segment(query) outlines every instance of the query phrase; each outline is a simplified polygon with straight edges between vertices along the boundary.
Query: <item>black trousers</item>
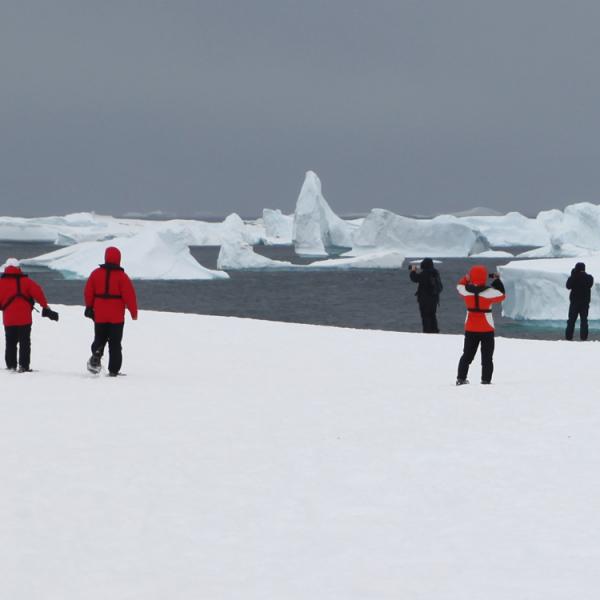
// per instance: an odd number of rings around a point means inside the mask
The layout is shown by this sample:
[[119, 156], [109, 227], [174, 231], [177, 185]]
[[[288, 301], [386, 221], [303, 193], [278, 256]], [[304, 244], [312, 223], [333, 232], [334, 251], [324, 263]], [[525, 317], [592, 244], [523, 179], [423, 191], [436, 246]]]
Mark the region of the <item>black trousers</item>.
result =
[[19, 326], [5, 326], [5, 361], [8, 369], [17, 369], [17, 344], [19, 347], [19, 353], [18, 366], [28, 369], [30, 366], [31, 342], [31, 324]]
[[438, 304], [437, 297], [423, 297], [418, 299], [419, 307], [421, 316], [423, 332], [426, 333], [439, 333], [439, 331], [436, 313]]
[[580, 318], [580, 339], [584, 341], [588, 339], [588, 321], [589, 303], [585, 303], [571, 302], [569, 309], [567, 327], [566, 326], [565, 336], [568, 341], [573, 339], [575, 325], [578, 317]]
[[481, 355], [482, 373], [481, 377], [482, 381], [491, 381], [493, 370], [493, 356], [495, 343], [494, 332], [479, 333], [475, 332], [465, 332], [463, 353], [459, 362], [457, 378], [462, 379], [466, 379], [468, 374], [469, 367], [473, 360], [481, 343]]
[[106, 345], [108, 342], [109, 358], [108, 369], [110, 373], [119, 373], [122, 363], [122, 348], [121, 344], [123, 333], [124, 323], [117, 324], [109, 323], [95, 323], [94, 328], [95, 336], [91, 347], [92, 353], [98, 352], [102, 356]]

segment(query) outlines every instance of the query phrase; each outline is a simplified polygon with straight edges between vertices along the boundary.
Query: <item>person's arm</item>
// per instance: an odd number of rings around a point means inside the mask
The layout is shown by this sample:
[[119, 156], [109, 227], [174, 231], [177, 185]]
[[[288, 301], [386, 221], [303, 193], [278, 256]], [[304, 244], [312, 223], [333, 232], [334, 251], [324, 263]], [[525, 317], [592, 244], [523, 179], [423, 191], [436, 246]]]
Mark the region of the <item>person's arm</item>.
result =
[[588, 284], [590, 288], [592, 288], [594, 284], [594, 280], [593, 276], [588, 274]]
[[490, 286], [499, 291], [503, 294], [505, 294], [505, 289], [504, 285], [498, 276], [494, 278]]
[[28, 292], [32, 299], [39, 304], [44, 308], [48, 308], [48, 303], [42, 288], [41, 286], [34, 281], [28, 278]]
[[572, 289], [573, 281], [573, 275], [572, 275], [568, 277], [566, 284], [566, 288], [568, 289]]
[[415, 269], [411, 269], [409, 273], [410, 278], [412, 282], [419, 283], [420, 281], [420, 275]]
[[504, 301], [506, 297], [505, 292], [505, 288], [503, 284], [498, 275], [495, 275], [493, 279], [490, 287], [498, 293], [494, 297], [490, 298], [491, 303], [499, 303]]
[[94, 303], [95, 293], [94, 276], [95, 270], [88, 278], [84, 288], [84, 301], [86, 309], [88, 308], [92, 308]]
[[468, 275], [464, 275], [458, 282], [456, 287], [458, 292], [461, 296], [466, 296], [467, 294], [466, 287], [469, 283], [469, 279]]
[[121, 280], [121, 293], [125, 304], [130, 313], [133, 320], [137, 320], [138, 315], [137, 300], [136, 296], [135, 289], [130, 279], [127, 274], [123, 272]]

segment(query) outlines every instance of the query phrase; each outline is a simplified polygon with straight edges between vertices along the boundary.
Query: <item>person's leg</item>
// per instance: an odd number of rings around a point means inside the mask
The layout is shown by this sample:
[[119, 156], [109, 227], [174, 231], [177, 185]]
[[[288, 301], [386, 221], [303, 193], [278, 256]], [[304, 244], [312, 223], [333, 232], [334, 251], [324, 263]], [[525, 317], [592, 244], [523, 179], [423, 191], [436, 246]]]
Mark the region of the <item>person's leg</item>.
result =
[[18, 361], [20, 369], [25, 370], [29, 370], [30, 366], [31, 344], [31, 325], [18, 326], [19, 359]]
[[479, 334], [472, 332], [465, 332], [463, 352], [459, 362], [458, 369], [457, 379], [464, 380], [467, 378], [469, 367], [475, 356], [479, 343]]
[[433, 298], [422, 298], [419, 302], [419, 306], [423, 324], [423, 333], [438, 333], [436, 314], [437, 304]]
[[493, 364], [493, 356], [495, 344], [494, 332], [481, 334], [481, 352], [482, 374], [482, 382], [487, 383], [491, 382], [494, 367]]
[[5, 326], [5, 357], [6, 367], [13, 370], [17, 368], [17, 353], [18, 331], [16, 326]]
[[432, 333], [439, 333], [439, 328], [437, 318], [437, 304], [436, 302], [433, 306], [432, 313]]
[[92, 354], [99, 354], [99, 356], [102, 356], [104, 352], [104, 348], [108, 340], [110, 328], [111, 323], [94, 323], [94, 332], [95, 336], [91, 348]]
[[574, 332], [575, 325], [578, 315], [578, 308], [572, 301], [569, 307], [568, 320], [566, 329], [565, 334], [565, 338], [572, 341]]
[[588, 322], [589, 304], [585, 304], [580, 306], [579, 310], [580, 322], [580, 339], [583, 341], [587, 340], [589, 331]]
[[109, 358], [108, 369], [110, 374], [118, 374], [122, 364], [122, 348], [121, 344], [123, 333], [124, 324], [111, 324], [108, 341], [109, 349]]
[[420, 299], [418, 303], [419, 304], [419, 308], [422, 324], [422, 329], [423, 333], [427, 333], [428, 331], [429, 324], [428, 323], [428, 317], [426, 305], [425, 305]]

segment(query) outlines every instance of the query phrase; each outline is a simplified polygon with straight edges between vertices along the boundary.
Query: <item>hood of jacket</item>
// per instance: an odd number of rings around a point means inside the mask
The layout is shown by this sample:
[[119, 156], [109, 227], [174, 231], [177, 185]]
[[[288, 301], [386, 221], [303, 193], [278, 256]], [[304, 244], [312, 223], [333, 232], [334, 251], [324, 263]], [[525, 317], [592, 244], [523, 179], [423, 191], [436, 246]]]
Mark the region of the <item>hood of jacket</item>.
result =
[[12, 276], [19, 275], [23, 275], [23, 273], [20, 267], [12, 266], [11, 267], [10, 265], [5, 267], [4, 272], [5, 275], [14, 275]]
[[121, 254], [119, 249], [115, 247], [108, 247], [105, 251], [105, 263], [115, 265], [120, 267], [121, 259]]
[[487, 282], [488, 274], [487, 268], [482, 265], [474, 265], [469, 272], [469, 278], [471, 283], [476, 286], [485, 286]]
[[421, 262], [420, 266], [421, 270], [431, 270], [434, 268], [434, 264], [432, 259], [430, 258], [426, 258], [421, 261]]

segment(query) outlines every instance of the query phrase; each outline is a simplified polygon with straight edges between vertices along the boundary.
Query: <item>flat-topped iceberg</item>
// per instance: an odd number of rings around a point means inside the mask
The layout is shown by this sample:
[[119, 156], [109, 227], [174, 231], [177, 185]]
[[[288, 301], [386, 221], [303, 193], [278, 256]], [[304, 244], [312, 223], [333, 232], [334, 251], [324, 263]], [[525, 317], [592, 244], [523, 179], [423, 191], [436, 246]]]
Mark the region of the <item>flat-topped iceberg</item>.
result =
[[123, 266], [132, 279], [158, 279], [173, 280], [187, 279], [204, 280], [229, 278], [225, 272], [207, 269], [197, 262], [191, 254], [185, 240], [171, 233], [147, 230], [131, 237], [113, 239], [109, 241], [84, 242], [70, 246], [33, 258], [21, 260], [24, 266], [33, 266], [44, 267], [61, 272], [67, 278], [78, 279], [87, 277], [91, 271], [103, 261], [105, 248], [109, 246], [116, 246], [121, 250], [123, 257]]
[[383, 209], [373, 209], [354, 235], [352, 254], [357, 255], [388, 249], [394, 249], [406, 256], [422, 256], [455, 257], [466, 256], [487, 250], [491, 247], [485, 237], [468, 226], [453, 218], [439, 217], [429, 220], [422, 220], [404, 217]]
[[[507, 293], [507, 297], [503, 304], [503, 314], [509, 318], [531, 320], [566, 320], [569, 306], [569, 292], [566, 288], [566, 281], [577, 261], [573, 259], [561, 258], [557, 259], [523, 260], [513, 261], [499, 268]], [[596, 319], [600, 318], [600, 255], [596, 254], [576, 259], [585, 262], [588, 272], [595, 276], [597, 281], [592, 292], [589, 318]]]
[[471, 255], [470, 258], [514, 258], [513, 254], [509, 252], [501, 250], [486, 250], [486, 251]]
[[186, 240], [188, 244], [197, 246], [220, 245], [225, 241], [241, 237], [251, 244], [261, 243], [265, 240], [264, 226], [258, 222], [244, 222], [235, 212], [221, 222], [209, 222], [187, 219], [174, 219], [166, 221], [120, 218], [90, 213], [78, 213], [61, 217], [26, 218], [0, 217], [0, 240], [5, 241], [46, 242], [62, 245], [69, 245], [87, 241], [100, 241], [134, 236], [143, 231], [152, 231], [170, 233]]
[[218, 269], [233, 270], [283, 270], [287, 271], [328, 270], [369, 269], [390, 269], [402, 267], [405, 257], [397, 251], [380, 251], [362, 255], [358, 257], [347, 257], [316, 261], [306, 265], [294, 264], [288, 261], [274, 260], [256, 253], [252, 246], [239, 239], [222, 245], [219, 254], [217, 264]]
[[217, 261], [217, 268], [228, 270], [290, 270], [297, 267], [290, 262], [274, 260], [256, 253], [251, 245], [241, 239], [228, 241], [221, 246]]
[[43, 217], [35, 218], [0, 217], [0, 240], [7, 241], [43, 242], [68, 244], [91, 239], [95, 240], [127, 235], [133, 225], [123, 225], [119, 220], [109, 217], [100, 216], [93, 213], [75, 213], [64, 216]]
[[355, 224], [343, 220], [334, 213], [322, 194], [321, 183], [316, 173], [308, 170], [298, 198], [294, 215], [293, 230], [293, 241], [296, 253], [303, 256], [327, 256], [332, 248], [352, 248], [352, 236], [356, 228]]
[[519, 246], [542, 246], [549, 243], [549, 234], [543, 223], [537, 219], [529, 218], [517, 212], [511, 212], [505, 215], [493, 216], [473, 216], [458, 218], [457, 222], [464, 224], [484, 235], [492, 247], [501, 248]]
[[316, 261], [307, 266], [314, 270], [340, 270], [363, 269], [367, 270], [372, 269], [397, 269], [402, 267], [406, 257], [400, 252], [393, 250], [382, 250], [376, 252], [366, 253], [359, 256], [351, 257], [345, 257]]

